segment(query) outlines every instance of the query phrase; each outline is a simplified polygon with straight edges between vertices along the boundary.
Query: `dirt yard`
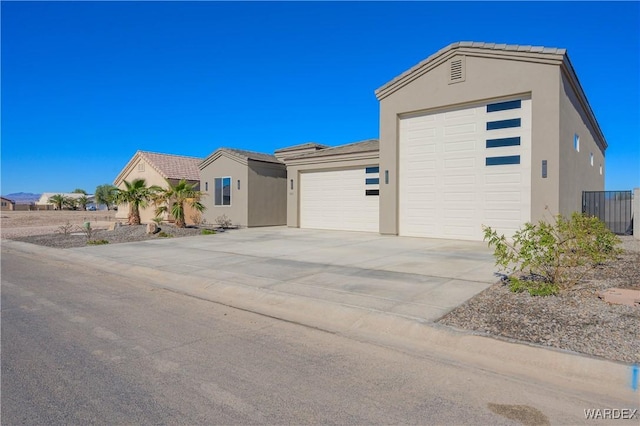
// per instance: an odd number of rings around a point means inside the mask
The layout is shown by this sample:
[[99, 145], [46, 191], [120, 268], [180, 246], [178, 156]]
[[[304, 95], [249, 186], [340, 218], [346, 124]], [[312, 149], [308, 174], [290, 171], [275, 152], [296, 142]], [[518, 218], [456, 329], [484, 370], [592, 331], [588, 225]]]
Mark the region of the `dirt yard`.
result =
[[84, 222], [90, 222], [93, 229], [106, 229], [110, 223], [114, 223], [116, 212], [103, 210], [99, 211], [71, 211], [63, 210], [61, 211], [5, 211], [1, 212], [0, 228], [0, 234], [1, 238], [12, 238], [39, 235], [52, 234], [59, 230], [60, 226], [65, 225], [68, 223], [74, 226], [82, 226]]

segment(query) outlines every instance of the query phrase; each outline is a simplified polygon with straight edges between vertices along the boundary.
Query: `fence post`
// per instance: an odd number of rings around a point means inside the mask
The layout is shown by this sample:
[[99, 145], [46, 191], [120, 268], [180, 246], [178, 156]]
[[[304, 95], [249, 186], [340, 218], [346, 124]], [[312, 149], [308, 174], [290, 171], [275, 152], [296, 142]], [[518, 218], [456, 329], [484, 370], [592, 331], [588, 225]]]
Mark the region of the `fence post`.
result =
[[635, 216], [640, 216], [640, 188], [634, 188], [633, 197], [632, 209], [633, 231], [633, 235], [635, 239], [640, 239], [640, 217], [636, 218]]

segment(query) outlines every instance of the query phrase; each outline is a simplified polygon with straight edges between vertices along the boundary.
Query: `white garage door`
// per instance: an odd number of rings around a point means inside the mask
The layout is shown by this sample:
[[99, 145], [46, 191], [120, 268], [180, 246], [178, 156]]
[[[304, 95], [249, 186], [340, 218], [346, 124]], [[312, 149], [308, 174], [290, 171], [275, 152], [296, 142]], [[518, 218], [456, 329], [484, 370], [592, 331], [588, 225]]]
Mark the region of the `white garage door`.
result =
[[359, 231], [379, 232], [379, 171], [377, 166], [363, 167], [345, 170], [300, 173], [300, 227], [305, 228]]
[[417, 116], [406, 117], [400, 120], [399, 153], [399, 234], [407, 236], [476, 240], [483, 240], [482, 225], [487, 225], [510, 235], [524, 223], [530, 220], [531, 168], [531, 102], [528, 98], [490, 103], [472, 107]]

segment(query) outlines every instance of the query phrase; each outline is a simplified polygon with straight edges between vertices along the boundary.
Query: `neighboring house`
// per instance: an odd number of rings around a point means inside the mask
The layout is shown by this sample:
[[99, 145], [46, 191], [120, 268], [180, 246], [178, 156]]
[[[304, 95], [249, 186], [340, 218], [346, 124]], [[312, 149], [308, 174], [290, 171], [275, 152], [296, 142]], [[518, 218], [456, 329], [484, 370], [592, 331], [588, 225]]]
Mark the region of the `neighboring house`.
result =
[[1, 209], [1, 211], [11, 211], [15, 210], [15, 202], [12, 200], [4, 197], [0, 197]]
[[379, 228], [379, 145], [378, 140], [372, 139], [340, 146], [301, 153], [286, 159], [288, 180], [287, 189], [287, 225], [293, 227], [378, 232]]
[[66, 198], [78, 199], [84, 196], [88, 198], [89, 202], [93, 202], [93, 195], [88, 195], [80, 193], [74, 193], [52, 192], [46, 192], [42, 193], [38, 201], [36, 202], [35, 207], [38, 210], [53, 210], [56, 208], [54, 204], [50, 200], [51, 197], [57, 195], [61, 195]]
[[[139, 178], [145, 179], [147, 186], [156, 185], [163, 188], [168, 188], [167, 182], [174, 184], [184, 179], [191, 184], [195, 184], [195, 189], [200, 190], [200, 181], [198, 165], [203, 159], [192, 157], [157, 153], [145, 151], [137, 151], [113, 182], [115, 186], [121, 189], [125, 188], [124, 181], [130, 182]], [[155, 211], [157, 207], [150, 202], [147, 208], [140, 209], [141, 223], [150, 223], [156, 216]], [[185, 206], [185, 218], [187, 224], [193, 224], [200, 221], [200, 215], [188, 206]], [[116, 220], [127, 221], [129, 209], [128, 204], [118, 205]], [[161, 217], [166, 221], [174, 220], [170, 215], [166, 214]]]
[[286, 165], [273, 155], [228, 148], [221, 148], [209, 155], [200, 165], [200, 187], [207, 195], [204, 200], [206, 209], [202, 216], [210, 223], [216, 223], [216, 219], [225, 215], [235, 226], [248, 227], [286, 225]]
[[483, 240], [482, 224], [510, 235], [525, 222], [581, 210], [582, 190], [600, 191], [604, 189], [605, 153], [607, 143], [565, 50], [553, 48], [462, 42], [449, 45], [387, 83], [375, 92], [380, 104], [380, 216], [379, 231], [383, 234], [473, 240]]

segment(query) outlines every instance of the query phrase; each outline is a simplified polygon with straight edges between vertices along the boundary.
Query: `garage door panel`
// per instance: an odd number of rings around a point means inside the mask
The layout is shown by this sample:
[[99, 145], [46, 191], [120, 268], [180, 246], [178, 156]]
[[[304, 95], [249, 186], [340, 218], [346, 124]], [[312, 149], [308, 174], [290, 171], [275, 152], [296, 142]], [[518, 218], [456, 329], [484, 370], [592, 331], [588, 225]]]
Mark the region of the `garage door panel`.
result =
[[366, 189], [379, 189], [378, 185], [365, 183], [367, 178], [378, 177], [378, 174], [366, 174], [364, 166], [357, 169], [302, 173], [300, 177], [300, 226], [304, 228], [346, 230], [378, 232], [379, 228], [379, 196], [366, 196]]
[[[401, 119], [399, 125], [399, 235], [482, 240], [482, 225], [486, 224], [500, 230], [514, 230], [529, 219], [531, 170], [530, 100], [523, 98], [520, 109], [486, 113], [486, 105]], [[505, 137], [520, 137], [520, 145], [486, 148], [486, 139], [497, 139]], [[521, 126], [487, 131], [487, 122], [514, 119], [520, 119]], [[520, 155], [520, 164], [494, 165], [487, 166], [486, 158], [515, 156]]]

